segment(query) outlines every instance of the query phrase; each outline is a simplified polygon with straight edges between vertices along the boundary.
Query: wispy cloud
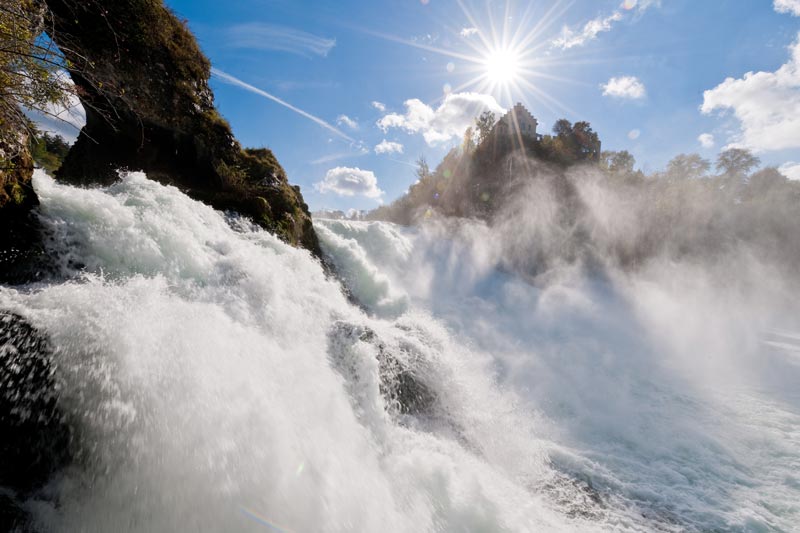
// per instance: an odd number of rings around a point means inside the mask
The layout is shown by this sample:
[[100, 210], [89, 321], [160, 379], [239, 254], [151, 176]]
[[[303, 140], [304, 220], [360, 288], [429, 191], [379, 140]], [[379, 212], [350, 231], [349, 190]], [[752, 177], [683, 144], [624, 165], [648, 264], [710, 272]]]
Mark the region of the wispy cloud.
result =
[[473, 27], [464, 27], [460, 32], [460, 36], [466, 38], [478, 34], [479, 30], [477, 28]]
[[374, 150], [376, 154], [385, 154], [398, 153], [402, 154], [404, 151], [404, 147], [401, 143], [390, 141], [384, 140], [375, 146]]
[[372, 101], [371, 104], [374, 108], [381, 112], [385, 112], [386, 108], [386, 105], [378, 101]]
[[[611, 31], [616, 23], [626, 18], [635, 17], [642, 14], [651, 7], [660, 7], [662, 0], [624, 0], [620, 6], [621, 11], [617, 10], [606, 16], [599, 16], [583, 24], [572, 27], [564, 26], [559, 36], [552, 40], [552, 46], [564, 50], [582, 46], [595, 39], [602, 33]], [[776, 2], [796, 2], [800, 0], [776, 0]]]
[[564, 26], [559, 37], [552, 41], [553, 46], [565, 50], [583, 45], [590, 41], [595, 39], [600, 33], [610, 31], [614, 23], [622, 20], [624, 15], [620, 12], [615, 12], [606, 17], [600, 17], [591, 20], [584, 24], [583, 28], [577, 29], [571, 28]]
[[352, 130], [356, 130], [360, 127], [357, 122], [346, 115], [342, 114], [337, 117], [337, 125], [344, 125]]
[[356, 152], [350, 151], [335, 153], [323, 156], [309, 162], [315, 165], [319, 164], [328, 163], [334, 161], [364, 156], [370, 153], [368, 149], [361, 147]]
[[325, 57], [336, 44], [336, 39], [322, 37], [288, 27], [256, 22], [233, 25], [223, 32], [228, 47], [235, 48], [240, 48], [256, 50], [270, 50], [286, 52], [306, 57], [317, 56]]
[[643, 99], [646, 95], [646, 89], [643, 83], [635, 76], [622, 76], [620, 77], [612, 77], [606, 84], [602, 84], [603, 95], [623, 99]]
[[324, 120], [309, 113], [271, 94], [266, 92], [216, 68], [212, 67], [211, 71], [214, 76], [226, 83], [236, 86], [275, 102], [312, 121], [342, 138], [354, 143], [356, 141]]
[[283, 81], [275, 82], [273, 85], [282, 91], [327, 89], [337, 88], [341, 86], [341, 83], [337, 81], [305, 81], [285, 80]]
[[645, 12], [648, 8], [653, 6], [660, 7], [661, 3], [661, 0], [624, 0], [621, 7], [626, 10], [631, 10], [636, 9], [640, 12]]

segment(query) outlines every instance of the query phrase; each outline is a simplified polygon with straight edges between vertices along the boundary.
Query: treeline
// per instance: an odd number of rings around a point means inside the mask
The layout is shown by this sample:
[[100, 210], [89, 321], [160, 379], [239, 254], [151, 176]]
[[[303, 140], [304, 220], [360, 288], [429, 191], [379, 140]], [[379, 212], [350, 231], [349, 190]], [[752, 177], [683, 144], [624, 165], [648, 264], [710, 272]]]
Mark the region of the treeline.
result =
[[534, 137], [511, 135], [497, 132], [495, 128], [496, 121], [493, 113], [487, 112], [476, 119], [474, 128], [467, 128], [461, 145], [453, 148], [432, 172], [423, 156], [418, 160], [416, 172], [417, 181], [404, 196], [369, 213], [366, 218], [377, 220], [387, 220], [406, 225], [412, 224], [419, 215], [429, 214], [428, 209], [447, 216], [468, 217], [488, 217], [502, 205], [508, 184], [533, 161], [551, 164], [557, 173], [577, 164], [598, 164], [601, 159], [601, 140], [588, 122], [582, 121], [573, 124], [565, 119], [558, 120], [552, 128], [552, 134]]
[[30, 151], [35, 163], [52, 174], [58, 170], [69, 152], [70, 146], [61, 136], [40, 131], [33, 126], [29, 126], [32, 133], [29, 139]]
[[699, 180], [698, 186], [725, 189], [725, 194], [754, 196], [776, 187], [786, 188], [790, 193], [799, 185], [788, 180], [775, 166], [757, 170], [761, 161], [747, 150], [735, 148], [721, 152], [714, 163], [696, 154], [680, 154], [670, 161], [665, 170], [648, 174], [636, 169], [635, 157], [627, 151], [599, 151], [600, 140], [587, 121], [571, 124], [566, 118], [557, 121], [552, 130], [553, 134], [538, 137], [505, 135], [495, 132], [493, 113], [485, 113], [476, 120], [476, 127], [467, 129], [462, 144], [450, 150], [435, 170], [431, 170], [424, 156], [417, 161], [416, 180], [405, 195], [368, 213], [367, 219], [387, 220], [406, 225], [413, 224], [418, 217], [434, 212], [447, 216], [490, 218], [503, 204], [506, 196], [520, 186], [519, 179], [530, 173], [535, 165], [537, 174], [548, 171], [555, 178], [576, 167], [599, 171], [611, 182], [633, 186], [660, 185], [688, 180]]
[[367, 219], [387, 220], [408, 225], [430, 216], [481, 218], [497, 229], [497, 236], [522, 255], [510, 262], [527, 264], [527, 271], [547, 269], [554, 261], [571, 261], [588, 255], [610, 259], [624, 266], [637, 265], [649, 258], [666, 255], [673, 258], [708, 257], [744, 250], [791, 271], [800, 260], [800, 182], [790, 180], [774, 167], [760, 168], [761, 162], [752, 152], [737, 148], [722, 151], [714, 162], [695, 154], [682, 154], [673, 158], [664, 170], [648, 174], [636, 169], [636, 161], [628, 151], [599, 151], [599, 140], [588, 124], [559, 121], [551, 134], [537, 139], [499, 136], [492, 130], [468, 132], [462, 145], [451, 150], [433, 172], [422, 157], [417, 165], [418, 180], [401, 199], [368, 213]]

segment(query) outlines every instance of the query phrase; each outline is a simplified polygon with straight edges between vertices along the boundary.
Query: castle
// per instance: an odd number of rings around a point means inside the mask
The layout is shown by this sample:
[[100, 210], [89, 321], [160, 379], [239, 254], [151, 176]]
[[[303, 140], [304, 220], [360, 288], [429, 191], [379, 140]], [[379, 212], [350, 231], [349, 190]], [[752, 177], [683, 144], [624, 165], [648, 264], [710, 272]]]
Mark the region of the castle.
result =
[[517, 103], [498, 121], [494, 127], [493, 132], [499, 135], [520, 135], [530, 137], [537, 140], [541, 140], [541, 135], [537, 134], [538, 121], [521, 103]]

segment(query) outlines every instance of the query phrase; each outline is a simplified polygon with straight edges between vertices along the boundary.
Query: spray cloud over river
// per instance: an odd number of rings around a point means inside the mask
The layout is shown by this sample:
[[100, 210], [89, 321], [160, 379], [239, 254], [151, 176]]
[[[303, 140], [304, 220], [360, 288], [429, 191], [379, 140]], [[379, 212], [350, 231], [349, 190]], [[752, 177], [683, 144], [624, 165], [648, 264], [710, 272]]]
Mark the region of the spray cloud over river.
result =
[[509, 255], [509, 240], [480, 222], [435, 222], [414, 230], [380, 222], [315, 221], [323, 246], [353, 298], [306, 252], [289, 247], [262, 230], [222, 214], [133, 172], [108, 188], [88, 190], [60, 185], [41, 173], [35, 177], [43, 222], [52, 235], [49, 251], [60, 259], [61, 279], [0, 291], [0, 307], [22, 316], [50, 338], [60, 408], [73, 431], [74, 461], [51, 479], [44, 490], [20, 502], [46, 531], [639, 531], [730, 530], [789, 531], [800, 519], [800, 324], [784, 280], [754, 257], [741, 254], [732, 285], [720, 276], [732, 270], [701, 263], [653, 261], [634, 274], [564, 263], [533, 279], [514, 273], [519, 249]]

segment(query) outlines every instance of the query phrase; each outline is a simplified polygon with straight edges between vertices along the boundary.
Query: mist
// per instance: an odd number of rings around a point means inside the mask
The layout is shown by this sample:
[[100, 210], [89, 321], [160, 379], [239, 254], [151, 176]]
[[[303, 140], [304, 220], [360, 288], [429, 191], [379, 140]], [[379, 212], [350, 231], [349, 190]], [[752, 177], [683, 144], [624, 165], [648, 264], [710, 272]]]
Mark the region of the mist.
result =
[[537, 161], [520, 159], [503, 165], [517, 174], [496, 193], [504, 199], [488, 218], [447, 217], [428, 207], [417, 210], [413, 228], [382, 223], [318, 220], [321, 241], [357, 300], [370, 312], [387, 318], [417, 308], [433, 314], [465, 346], [482, 355], [497, 388], [514, 397], [518, 409], [534, 423], [536, 435], [554, 445], [543, 453], [554, 470], [598, 493], [598, 502], [579, 512], [600, 515], [618, 506], [653, 520], [646, 528], [784, 530], [797, 517], [800, 401], [800, 307], [797, 302], [800, 230], [794, 183], [755, 194], [758, 178], [732, 190], [723, 180], [679, 178], [633, 182], [586, 166], [565, 171]]

